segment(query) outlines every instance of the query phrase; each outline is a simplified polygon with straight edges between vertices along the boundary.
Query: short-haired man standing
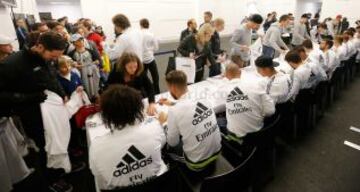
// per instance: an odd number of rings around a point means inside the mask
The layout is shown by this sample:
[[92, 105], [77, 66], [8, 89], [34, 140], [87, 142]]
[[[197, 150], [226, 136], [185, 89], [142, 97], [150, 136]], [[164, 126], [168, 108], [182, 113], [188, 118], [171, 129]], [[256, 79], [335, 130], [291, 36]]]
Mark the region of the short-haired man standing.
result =
[[125, 52], [134, 52], [141, 60], [142, 62], [143, 56], [143, 36], [140, 30], [133, 29], [131, 26], [129, 19], [123, 14], [116, 14], [112, 19], [112, 21], [115, 27], [115, 31], [121, 34], [121, 35], [117, 37], [114, 47], [110, 48], [109, 46], [105, 46], [104, 48], [106, 53], [108, 53], [110, 59], [112, 60], [116, 60], [116, 59], [121, 57], [121, 55]]
[[191, 19], [187, 21], [187, 28], [182, 31], [181, 34], [180, 38], [180, 42], [186, 37], [191, 34], [193, 34], [197, 33], [197, 24], [195, 19]]
[[290, 17], [287, 15], [282, 15], [280, 18], [278, 23], [273, 23], [267, 31], [263, 39], [263, 53], [264, 55], [269, 57], [274, 58], [276, 52], [280, 53], [284, 53], [285, 52], [289, 49], [281, 37], [282, 31], [284, 31], [290, 23]]
[[45, 139], [40, 104], [48, 98], [44, 93], [45, 89], [56, 93], [66, 101], [65, 93], [58, 82], [55, 75], [51, 69], [49, 62], [57, 59], [62, 55], [67, 45], [66, 41], [61, 35], [54, 32], [46, 32], [41, 35], [37, 43], [29, 49], [26, 48], [18, 52], [11, 55], [0, 63], [0, 117], [7, 117], [13, 115], [19, 116], [24, 128], [26, 135], [35, 141], [36, 145], [40, 148], [40, 163], [42, 171], [47, 170], [48, 175], [44, 176], [48, 184], [54, 184], [49, 187], [54, 191], [68, 191], [72, 189], [71, 185], [64, 182], [56, 182], [61, 174], [61, 170], [55, 169], [51, 175], [46, 166], [46, 162], [47, 156], [45, 150]]
[[258, 30], [263, 20], [262, 16], [258, 14], [252, 14], [248, 19], [248, 21], [235, 30], [230, 41], [231, 45], [231, 55], [239, 55], [243, 61], [248, 62], [250, 61], [250, 48], [253, 30]]

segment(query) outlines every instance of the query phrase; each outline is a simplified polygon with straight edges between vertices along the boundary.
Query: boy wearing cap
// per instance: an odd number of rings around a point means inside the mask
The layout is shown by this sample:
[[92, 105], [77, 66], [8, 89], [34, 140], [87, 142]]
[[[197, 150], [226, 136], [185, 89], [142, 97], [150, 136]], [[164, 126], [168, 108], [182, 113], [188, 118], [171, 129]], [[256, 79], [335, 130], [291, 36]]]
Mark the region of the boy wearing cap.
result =
[[13, 40], [6, 36], [2, 35], [0, 35], [0, 61], [2, 61], [3, 60], [13, 52], [13, 48], [11, 44], [14, 40]]
[[263, 18], [258, 14], [254, 14], [249, 17], [247, 22], [240, 26], [240, 28], [236, 29], [234, 32], [230, 41], [232, 47], [231, 50], [231, 55], [240, 55], [242, 60], [248, 62], [250, 59], [250, 48], [252, 36], [252, 31], [254, 30], [258, 30], [260, 26], [263, 21]]
[[285, 103], [291, 87], [291, 84], [290, 75], [278, 72], [275, 68], [280, 64], [276, 62], [273, 62], [272, 58], [264, 56], [261, 56], [256, 59], [255, 63], [257, 70], [257, 72], [266, 79], [262, 82], [265, 84], [266, 92], [274, 101], [274, 103]]
[[74, 45], [76, 49], [69, 53], [69, 56], [75, 61], [79, 64], [78, 66], [80, 69], [82, 81], [84, 86], [85, 90], [89, 96], [89, 98], [93, 98], [97, 96], [98, 96], [100, 77], [98, 66], [99, 64], [100, 66], [100, 62], [96, 57], [96, 53], [92, 50], [91, 49], [87, 49], [84, 44], [84, 37], [79, 34], [75, 34], [71, 36], [71, 41]]

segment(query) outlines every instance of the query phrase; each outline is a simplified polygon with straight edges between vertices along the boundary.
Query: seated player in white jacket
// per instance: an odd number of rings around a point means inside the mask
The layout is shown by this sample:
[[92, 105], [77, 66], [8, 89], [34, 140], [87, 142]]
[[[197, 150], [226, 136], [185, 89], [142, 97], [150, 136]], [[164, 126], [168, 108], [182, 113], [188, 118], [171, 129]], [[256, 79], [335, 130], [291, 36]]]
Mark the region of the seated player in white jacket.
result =
[[274, 103], [285, 103], [291, 87], [291, 84], [290, 75], [279, 72], [274, 68], [280, 64], [276, 62], [273, 62], [272, 58], [264, 56], [260, 56], [255, 60], [255, 64], [257, 69], [257, 72], [264, 77], [265, 77], [265, 81], [262, 83], [265, 83], [266, 93], [269, 94], [274, 101]]
[[[226, 110], [227, 128], [228, 133], [239, 138], [244, 137], [248, 133], [255, 132], [259, 130], [263, 127], [264, 123], [264, 118], [271, 115], [275, 113], [275, 106], [274, 102], [270, 96], [265, 92], [265, 88], [259, 84], [256, 86], [252, 83], [245, 81], [241, 78], [241, 71], [236, 64], [229, 64], [226, 68], [225, 77], [230, 80], [226, 85], [218, 90], [218, 100], [222, 100], [223, 106], [219, 107]], [[221, 109], [217, 109], [217, 111], [221, 111]]]
[[[175, 70], [167, 74], [166, 80], [169, 91], [173, 98], [177, 100], [175, 105], [169, 106], [167, 122], [167, 142], [169, 146], [177, 150], [178, 155], [184, 155], [184, 162], [190, 170], [197, 171], [201, 171], [213, 165], [219, 154], [221, 149], [221, 137], [219, 128], [217, 124], [216, 117], [211, 105], [207, 100], [200, 100], [196, 101], [192, 99], [188, 93], [187, 84], [187, 78], [184, 72]], [[168, 102], [162, 99], [162, 103], [166, 103]]]
[[[304, 65], [308, 67], [311, 71], [311, 75], [310, 75], [309, 79], [303, 88], [313, 88], [317, 86], [321, 81], [323, 81], [327, 80], [327, 75], [323, 67], [321, 67], [320, 63], [315, 61], [309, 57], [308, 53], [306, 52], [306, 48], [302, 47], [304, 46], [300, 46], [295, 49], [299, 54], [302, 60]], [[320, 54], [323, 61], [324, 59], [322, 53], [321, 54]]]
[[144, 106], [142, 101], [142, 97], [139, 92], [132, 88], [120, 85], [112, 85], [101, 95], [100, 102], [102, 111], [101, 114], [104, 124], [111, 130], [108, 134], [95, 138], [90, 146], [89, 158], [90, 168], [97, 181], [98, 187], [106, 190], [125, 187], [140, 184], [164, 173], [167, 169], [161, 157], [161, 148], [165, 145], [166, 139], [163, 129], [159, 122], [154, 118], [145, 118], [144, 113]]
[[320, 43], [320, 50], [323, 52], [325, 63], [327, 66], [328, 70], [326, 72], [329, 80], [330, 79], [331, 79], [334, 72], [339, 65], [340, 64], [336, 56], [336, 54], [332, 49], [334, 43], [333, 42], [330, 38], [323, 38]]
[[291, 50], [293, 51], [288, 52], [285, 57], [285, 61], [288, 62], [289, 66], [291, 66], [292, 70], [293, 71], [289, 71], [292, 83], [292, 84], [289, 95], [288, 94], [288, 99], [295, 100], [300, 90], [306, 88], [307, 83], [309, 80], [311, 73], [311, 69], [306, 65], [304, 65], [299, 53], [295, 50]]

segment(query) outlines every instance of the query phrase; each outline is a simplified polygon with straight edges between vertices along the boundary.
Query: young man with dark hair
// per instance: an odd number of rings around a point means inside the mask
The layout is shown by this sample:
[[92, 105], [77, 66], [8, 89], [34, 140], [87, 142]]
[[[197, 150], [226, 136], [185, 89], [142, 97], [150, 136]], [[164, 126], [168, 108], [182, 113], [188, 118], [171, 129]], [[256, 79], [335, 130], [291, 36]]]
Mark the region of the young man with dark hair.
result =
[[276, 52], [280, 53], [280, 54], [284, 53], [289, 49], [282, 39], [281, 36], [281, 31], [283, 31], [290, 23], [290, 17], [287, 15], [282, 15], [280, 18], [278, 23], [276, 23], [272, 24], [266, 33], [263, 39], [263, 54], [266, 56], [274, 58]]
[[290, 100], [295, 100], [295, 99], [298, 94], [300, 90], [305, 88], [305, 86], [309, 79], [311, 74], [311, 69], [305, 65], [304, 64], [302, 59], [298, 51], [294, 50], [288, 52], [285, 56], [285, 60], [289, 65], [291, 69], [288, 73], [289, 74], [291, 78], [292, 84], [287, 100], [292, 99]]
[[[169, 107], [167, 122], [167, 143], [172, 147], [179, 150], [175, 152], [179, 156], [184, 156], [184, 161], [189, 169], [198, 172], [203, 171], [213, 165], [219, 154], [221, 149], [221, 139], [219, 127], [218, 127], [215, 114], [210, 103], [205, 100], [196, 101], [191, 98], [188, 92], [187, 85], [187, 78], [184, 72], [175, 70], [166, 75], [166, 83], [172, 97], [176, 100], [176, 104]], [[161, 103], [168, 103], [168, 100], [162, 100]]]
[[0, 94], [0, 117], [15, 115], [19, 116], [24, 128], [26, 134], [29, 138], [33, 139], [40, 150], [39, 156], [42, 173], [47, 173], [43, 177], [45, 181], [44, 184], [49, 184], [52, 191], [71, 191], [72, 186], [64, 182], [56, 182], [63, 171], [58, 169], [47, 169], [47, 155], [45, 151], [45, 139], [40, 104], [45, 101], [47, 97], [43, 90], [48, 90], [54, 92], [63, 98], [66, 103], [67, 98], [56, 78], [55, 70], [51, 68], [49, 62], [57, 59], [62, 55], [67, 45], [66, 40], [60, 35], [53, 32], [46, 32], [41, 35], [35, 45], [28, 49], [27, 48], [11, 55], [0, 63], [0, 88], [2, 91]]
[[328, 70], [326, 72], [329, 80], [332, 76], [334, 71], [335, 71], [339, 64], [340, 64], [336, 56], [336, 53], [332, 50], [333, 44], [334, 44], [332, 40], [328, 39], [324, 39], [320, 42], [320, 46], [319, 47], [322, 52], [324, 56], [325, 63], [327, 66]]
[[159, 122], [153, 117], [145, 117], [144, 110], [144, 105], [142, 101], [142, 97], [138, 91], [130, 87], [122, 85], [112, 85], [102, 93], [100, 101], [101, 112], [92, 117], [90, 121], [98, 120], [103, 123], [105, 127], [111, 130], [110, 132], [93, 140], [89, 150], [89, 166], [97, 182], [99, 189], [104, 190], [112, 190], [116, 188], [122, 188], [141, 184], [162, 174], [167, 171], [167, 167], [162, 159], [161, 151], [166, 142], [165, 132]]
[[269, 94], [274, 101], [274, 103], [285, 103], [291, 87], [291, 84], [290, 75], [279, 72], [274, 68], [279, 65], [279, 63], [273, 62], [272, 58], [264, 56], [259, 56], [255, 61], [255, 65], [258, 73], [266, 79], [262, 82], [265, 84], [266, 89], [266, 93]]
[[[302, 46], [299, 46], [294, 49], [294, 50], [298, 52], [305, 66], [306, 66], [311, 70], [311, 74], [308, 81], [304, 87], [305, 88], [312, 88], [322, 81], [323, 81], [327, 80], [327, 76], [325, 68], [327, 69], [327, 65], [325, 65], [325, 62], [323, 62], [325, 66], [321, 66], [318, 62], [308, 56], [306, 49]], [[323, 58], [323, 56], [320, 51], [320, 53], [322, 58]]]
[[121, 55], [125, 52], [134, 52], [141, 60], [142, 62], [143, 56], [143, 36], [141, 31], [136, 29], [132, 29], [129, 19], [123, 14], [116, 14], [112, 19], [112, 21], [115, 27], [115, 32], [123, 34], [116, 38], [115, 46], [111, 48], [111, 47], [107, 45], [106, 44], [104, 48], [106, 52], [107, 53], [108, 53], [110, 60], [116, 60], [116, 59], [121, 57]]
[[196, 34], [197, 32], [197, 24], [195, 19], [191, 19], [187, 21], [187, 28], [181, 32], [180, 41], [180, 42], [186, 37], [191, 34]]
[[140, 20], [140, 24], [141, 30], [143, 34], [143, 42], [144, 40], [143, 49], [143, 60], [142, 58], [144, 65], [144, 71], [145, 75], [149, 69], [152, 79], [152, 81], [154, 88], [155, 95], [160, 93], [159, 82], [159, 75], [157, 66], [156, 61], [153, 53], [159, 49], [159, 43], [152, 32], [149, 30], [150, 24], [148, 20], [149, 19], [144, 18]]
[[240, 55], [242, 60], [246, 62], [250, 62], [250, 49], [253, 31], [255, 31], [259, 29], [263, 20], [262, 16], [258, 14], [254, 14], [249, 17], [247, 22], [240, 26], [240, 28], [236, 29], [234, 32], [230, 41], [231, 45], [231, 55]]
[[213, 15], [211, 11], [205, 11], [204, 14], [203, 19], [204, 17], [204, 21], [199, 27], [199, 28], [203, 27], [201, 26], [207, 23], [212, 24], [212, 21]]
[[291, 42], [294, 48], [295, 47], [301, 45], [304, 40], [309, 39], [310, 39], [310, 36], [307, 31], [306, 25], [305, 25], [308, 20], [308, 16], [305, 14], [303, 14], [300, 19], [299, 23], [296, 25], [295, 26], [293, 33], [292, 42]]

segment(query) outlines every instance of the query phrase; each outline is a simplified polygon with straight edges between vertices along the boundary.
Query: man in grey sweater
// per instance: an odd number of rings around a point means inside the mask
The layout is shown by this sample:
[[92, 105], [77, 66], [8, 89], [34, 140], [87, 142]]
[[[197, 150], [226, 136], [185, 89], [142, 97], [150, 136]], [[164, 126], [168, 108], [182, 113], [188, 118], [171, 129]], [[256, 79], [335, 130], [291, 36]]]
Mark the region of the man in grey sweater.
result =
[[260, 26], [263, 21], [263, 19], [261, 15], [257, 14], [254, 14], [249, 17], [247, 22], [243, 24], [237, 29], [234, 32], [230, 41], [231, 45], [231, 55], [239, 55], [243, 61], [248, 62], [250, 59], [250, 49], [252, 34], [252, 30], [258, 30]]
[[307, 33], [307, 29], [305, 23], [306, 23], [308, 19], [307, 14], [303, 14], [300, 19], [300, 20], [299, 24], [295, 25], [294, 31], [293, 34], [292, 42], [291, 42], [294, 47], [301, 45], [304, 40], [309, 39], [311, 38], [309, 34]]
[[287, 15], [282, 15], [280, 18], [278, 23], [273, 23], [266, 33], [263, 39], [263, 55], [273, 58], [274, 58], [275, 54], [275, 52], [281, 53], [285, 53], [289, 49], [282, 39], [281, 36], [282, 32], [290, 23], [290, 17]]

